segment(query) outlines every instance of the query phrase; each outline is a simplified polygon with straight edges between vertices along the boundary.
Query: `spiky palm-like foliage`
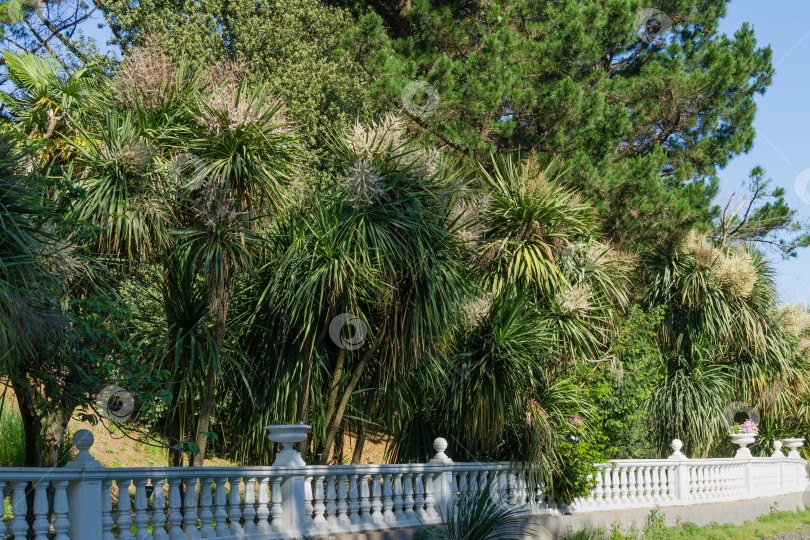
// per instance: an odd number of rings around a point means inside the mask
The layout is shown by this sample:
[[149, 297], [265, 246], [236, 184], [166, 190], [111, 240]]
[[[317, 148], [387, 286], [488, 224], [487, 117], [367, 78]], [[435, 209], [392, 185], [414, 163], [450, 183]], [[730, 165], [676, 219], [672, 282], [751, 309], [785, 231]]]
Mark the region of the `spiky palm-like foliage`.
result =
[[795, 371], [792, 365], [793, 353], [774, 317], [775, 296], [772, 270], [759, 252], [740, 245], [718, 249], [693, 231], [649, 259], [645, 267], [649, 274], [647, 300], [649, 307], [666, 306], [665, 317], [660, 328], [660, 345], [665, 357], [662, 383], [654, 390], [648, 405], [657, 426], [658, 442], [662, 449], [674, 438], [681, 438], [693, 452], [705, 454], [724, 437], [728, 428], [726, 415], [729, 405], [735, 401], [749, 402], [764, 415], [774, 414], [783, 380], [790, 378]]

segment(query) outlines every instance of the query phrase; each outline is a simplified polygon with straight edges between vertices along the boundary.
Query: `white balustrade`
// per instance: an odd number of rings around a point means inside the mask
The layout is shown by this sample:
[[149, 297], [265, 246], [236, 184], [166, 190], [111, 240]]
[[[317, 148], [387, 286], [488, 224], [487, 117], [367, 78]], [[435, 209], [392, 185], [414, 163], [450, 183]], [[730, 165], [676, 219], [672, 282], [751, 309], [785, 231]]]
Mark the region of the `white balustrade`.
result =
[[[336, 534], [435, 524], [460, 501], [487, 494], [499, 505], [511, 507], [525, 515], [559, 513], [561, 506], [548, 492], [536, 466], [518, 463], [454, 463], [444, 452], [448, 443], [436, 441], [437, 456], [427, 464], [305, 466], [285, 449], [284, 466], [258, 467], [148, 468], [104, 469], [87, 452], [93, 440], [84, 434], [79, 465], [56, 469], [0, 468], [0, 493], [11, 496], [9, 522], [0, 522], [0, 539], [23, 539], [30, 533], [35, 540], [139, 540], [252, 539], [265, 540], [295, 538], [313, 534]], [[668, 460], [617, 460], [595, 466], [591, 492], [567, 506], [571, 511], [582, 512], [743, 500], [757, 497], [801, 492], [808, 488], [807, 462], [796, 455], [802, 441], [789, 439], [792, 456], [785, 456], [775, 443], [773, 456], [759, 458], [686, 459], [679, 441], [673, 442], [673, 453]], [[79, 516], [97, 516], [92, 528], [75, 518]], [[28, 522], [29, 503], [33, 521]]]

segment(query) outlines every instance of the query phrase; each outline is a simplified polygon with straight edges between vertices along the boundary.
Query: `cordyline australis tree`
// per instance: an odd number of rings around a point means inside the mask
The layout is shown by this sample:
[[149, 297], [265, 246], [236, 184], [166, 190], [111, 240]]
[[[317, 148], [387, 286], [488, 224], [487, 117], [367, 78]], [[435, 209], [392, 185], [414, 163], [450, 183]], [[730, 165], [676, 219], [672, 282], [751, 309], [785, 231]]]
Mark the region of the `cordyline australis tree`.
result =
[[25, 434], [25, 466], [53, 466], [69, 454], [63, 444], [69, 419], [77, 409], [97, 413], [84, 416], [94, 420], [101, 414], [94, 402], [98, 391], [106, 385], [119, 385], [131, 388], [136, 396], [152, 404], [160, 397], [153, 393], [160, 374], [151, 374], [139, 361], [139, 350], [128, 342], [130, 315], [121, 305], [102, 266], [83, 249], [83, 241], [94, 234], [66, 208], [77, 193], [69, 177], [49, 176], [63, 165], [70, 148], [63, 136], [84, 112], [87, 98], [99, 89], [87, 71], [66, 72], [52, 59], [6, 53], [5, 60], [16, 91], [0, 95], [9, 117], [5, 122], [0, 173], [2, 182], [3, 278], [2, 311], [5, 315], [0, 373], [17, 398]]
[[794, 407], [786, 406], [795, 394], [803, 392], [803, 384], [796, 386], [796, 380], [806, 380], [806, 359], [801, 358], [794, 332], [776, 309], [776, 291], [773, 281], [773, 271], [760, 252], [745, 244], [716, 245], [705, 236], [694, 230], [677, 237], [646, 262], [644, 268], [649, 274], [646, 300], [651, 307], [667, 306], [658, 337], [663, 355], [661, 383], [655, 388], [647, 405], [656, 421], [656, 441], [662, 449], [677, 435], [696, 452], [705, 455], [726, 435], [728, 404], [739, 401], [753, 404], [763, 418], [776, 418]]
[[[326, 191], [310, 198], [300, 211], [291, 212], [288, 223], [282, 225], [277, 242], [283, 247], [262, 277], [264, 293], [254, 311], [254, 327], [261, 329], [255, 339], [266, 347], [279, 343], [283, 350], [254, 357], [264, 359], [295, 357], [295, 351], [302, 351], [301, 364], [289, 366], [272, 365], [255, 370], [264, 374], [291, 369], [300, 374], [300, 400], [297, 409], [298, 420], [316, 423], [317, 461], [328, 462], [351, 401], [361, 382], [368, 391], [376, 372], [382, 383], [414, 366], [427, 351], [437, 348], [446, 329], [446, 313], [464, 291], [464, 270], [459, 257], [459, 244], [452, 231], [451, 209], [460, 193], [452, 171], [436, 152], [412, 146], [399, 119], [389, 116], [367, 127], [360, 125], [334, 138], [331, 149], [344, 167], [328, 183]], [[359, 318], [367, 330], [367, 338], [356, 347], [342, 346], [341, 336], [328, 330], [332, 319], [345, 312]], [[319, 409], [310, 416], [309, 386], [323, 389], [325, 398]], [[311, 384], [322, 378], [322, 384]]]
[[[164, 264], [164, 307], [168, 347], [157, 347], [158, 362], [169, 361], [175, 384], [171, 435], [175, 443], [187, 440], [196, 416], [192, 463], [201, 465], [204, 458], [216, 396], [217, 378], [222, 376], [225, 357], [228, 314], [236, 275], [252, 268], [254, 251], [259, 241], [254, 230], [272, 214], [279, 186], [290, 167], [293, 147], [282, 104], [263, 85], [249, 85], [243, 80], [244, 68], [237, 63], [199, 68], [184, 61], [173, 62], [162, 51], [159, 40], [149, 38], [144, 46], [126, 58], [98, 103], [74, 149], [81, 177], [77, 184], [88, 194], [75, 204], [75, 215], [100, 229], [98, 251], [122, 258], [130, 269], [159, 262]], [[195, 310], [192, 291], [180, 291], [174, 285], [181, 282], [195, 288], [195, 275], [203, 279], [209, 314]], [[180, 465], [180, 453], [176, 451], [171, 456], [172, 464]], [[197, 395], [201, 398], [194, 408], [190, 406]], [[210, 331], [200, 328], [210, 324]]]

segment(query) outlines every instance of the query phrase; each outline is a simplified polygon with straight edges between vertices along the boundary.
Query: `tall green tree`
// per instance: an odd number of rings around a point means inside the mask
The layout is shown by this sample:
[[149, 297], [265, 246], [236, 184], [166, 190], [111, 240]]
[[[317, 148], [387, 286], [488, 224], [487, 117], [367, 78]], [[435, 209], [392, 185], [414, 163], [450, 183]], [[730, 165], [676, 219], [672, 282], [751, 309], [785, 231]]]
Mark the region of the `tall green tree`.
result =
[[[415, 0], [411, 2], [355, 2], [371, 8], [345, 42], [346, 52], [374, 78], [374, 87], [381, 99], [396, 102], [429, 137], [444, 149], [465, 155], [529, 148], [575, 166], [568, 180], [596, 203], [609, 238], [630, 244], [653, 242], [662, 233], [683, 223], [704, 222], [714, 214], [710, 201], [717, 189], [716, 171], [736, 155], [750, 149], [753, 141], [754, 96], [766, 91], [773, 73], [770, 48], [758, 48], [752, 28], [746, 23], [732, 36], [718, 34], [718, 26], [726, 11], [727, 0], [674, 0], [649, 3], [638, 0], [572, 0], [469, 2]], [[414, 81], [431, 85], [435, 102], [426, 102], [425, 89], [413, 95]]]

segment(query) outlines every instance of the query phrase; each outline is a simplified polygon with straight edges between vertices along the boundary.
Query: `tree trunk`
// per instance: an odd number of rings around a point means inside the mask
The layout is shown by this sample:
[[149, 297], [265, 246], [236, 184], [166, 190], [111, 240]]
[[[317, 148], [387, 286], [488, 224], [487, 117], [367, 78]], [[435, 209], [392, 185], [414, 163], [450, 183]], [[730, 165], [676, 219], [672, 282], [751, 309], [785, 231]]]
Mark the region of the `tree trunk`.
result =
[[[324, 449], [331, 449], [333, 445], [338, 430], [342, 422], [346, 407], [356, 386], [360, 380], [366, 365], [373, 355], [381, 345], [387, 330], [386, 326], [382, 326], [371, 347], [362, 357], [355, 369], [346, 389], [344, 391], [336, 411], [334, 419], [331, 422], [327, 421], [327, 435], [324, 444]], [[328, 463], [329, 457], [329, 451], [325, 450], [320, 457], [319, 464], [324, 465]]]
[[[320, 332], [316, 338], [309, 341], [309, 347], [303, 347], [307, 350], [302, 371], [302, 393], [300, 397], [298, 409], [298, 422], [306, 424], [308, 423], [311, 386], [312, 355], [316, 347], [320, 346], [328, 330], [333, 307], [331, 306], [327, 309], [325, 322]], [[296, 444], [296, 448], [306, 460], [310, 441], [306, 440]]]
[[[345, 364], [346, 354], [346, 350], [341, 348], [333, 374], [326, 408], [326, 412], [324, 417], [328, 425], [334, 414], [336, 404], [340, 386], [340, 382], [342, 378]], [[326, 451], [328, 452], [328, 447], [318, 445], [316, 452], [319, 455]]]
[[42, 465], [42, 455], [38, 447], [38, 441], [39, 437], [42, 432], [42, 423], [40, 418], [36, 411], [34, 397], [30, 388], [26, 386], [20, 387], [15, 386], [14, 389], [22, 420], [24, 435], [24, 467], [38, 467]]
[[351, 464], [354, 465], [361, 464], [362, 460], [362, 455], [366, 438], [366, 423], [362, 420], [361, 420], [358, 431], [354, 449], [353, 452]]
[[216, 350], [216, 356], [209, 362], [198, 421], [196, 440], [198, 450], [194, 457], [193, 465], [199, 468], [203, 465], [208, 438], [207, 434], [210, 430], [210, 425], [216, 394], [216, 359], [220, 359], [226, 326], [226, 319], [232, 292], [232, 273], [229, 269], [225, 271], [229, 274], [223, 277], [220, 283], [213, 284], [213, 292], [211, 298], [215, 313], [214, 335]]
[[363, 408], [363, 412], [360, 423], [360, 427], [358, 431], [356, 443], [353, 453], [352, 460], [353, 465], [362, 463], [362, 454], [366, 440], [367, 432], [367, 420], [371, 415], [374, 403], [380, 382], [380, 376], [381, 370], [377, 365], [372, 381], [371, 389], [366, 393], [366, 397]]
[[342, 464], [345, 435], [345, 429], [342, 425], [338, 432], [335, 440], [333, 453], [334, 459], [334, 463], [339, 465]]

